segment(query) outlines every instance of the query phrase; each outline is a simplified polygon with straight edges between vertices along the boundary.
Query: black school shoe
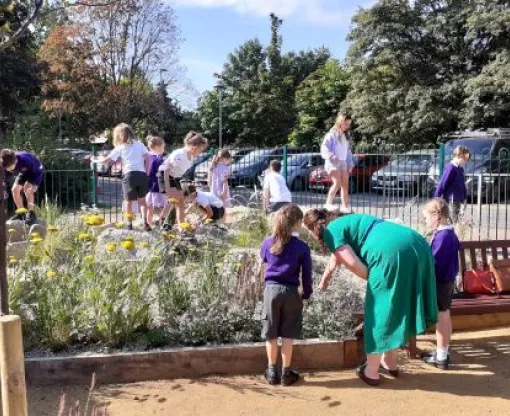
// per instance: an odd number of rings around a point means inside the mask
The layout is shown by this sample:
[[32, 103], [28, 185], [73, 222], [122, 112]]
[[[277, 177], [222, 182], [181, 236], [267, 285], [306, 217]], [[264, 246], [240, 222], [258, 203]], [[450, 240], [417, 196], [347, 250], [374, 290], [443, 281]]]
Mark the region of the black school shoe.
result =
[[298, 372], [293, 369], [289, 368], [284, 370], [282, 376], [281, 381], [281, 385], [284, 386], [289, 386], [295, 383], [300, 380], [300, 376]]
[[280, 383], [280, 378], [277, 369], [274, 367], [268, 367], [265, 371], [264, 375], [267, 382], [271, 385], [276, 385]]
[[433, 353], [427, 353], [423, 355], [423, 360], [425, 363], [435, 367], [442, 370], [448, 370], [448, 369], [450, 362], [450, 355], [448, 354], [447, 358], [444, 360], [439, 360], [438, 361], [436, 352], [431, 352]]
[[34, 211], [29, 211], [26, 216], [26, 220], [25, 221], [27, 226], [31, 226], [34, 225], [37, 220], [37, 219], [36, 215]]

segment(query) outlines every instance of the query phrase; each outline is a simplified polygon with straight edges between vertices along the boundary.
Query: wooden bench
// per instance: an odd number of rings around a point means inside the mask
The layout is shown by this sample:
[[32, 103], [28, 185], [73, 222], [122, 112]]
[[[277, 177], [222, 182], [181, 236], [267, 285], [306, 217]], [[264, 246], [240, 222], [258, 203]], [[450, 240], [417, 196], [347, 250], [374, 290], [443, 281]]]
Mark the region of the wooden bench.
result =
[[[495, 259], [509, 258], [510, 252], [510, 240], [495, 240], [491, 241], [462, 241], [459, 253], [460, 273], [462, 277], [467, 271], [477, 269], [488, 269], [491, 261]], [[460, 292], [454, 296], [451, 310], [452, 316], [471, 315], [478, 315], [510, 312], [510, 294], [476, 295]]]

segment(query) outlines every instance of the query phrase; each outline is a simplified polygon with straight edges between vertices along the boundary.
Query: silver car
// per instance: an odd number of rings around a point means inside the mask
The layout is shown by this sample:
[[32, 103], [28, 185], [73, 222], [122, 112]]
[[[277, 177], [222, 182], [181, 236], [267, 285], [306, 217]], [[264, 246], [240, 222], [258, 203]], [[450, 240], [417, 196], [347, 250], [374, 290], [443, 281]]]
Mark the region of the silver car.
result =
[[411, 195], [431, 196], [433, 189], [428, 178], [430, 168], [435, 164], [436, 154], [436, 150], [417, 150], [403, 154], [394, 156], [389, 164], [372, 175], [371, 181], [373, 190], [380, 193], [395, 193], [400, 192]]

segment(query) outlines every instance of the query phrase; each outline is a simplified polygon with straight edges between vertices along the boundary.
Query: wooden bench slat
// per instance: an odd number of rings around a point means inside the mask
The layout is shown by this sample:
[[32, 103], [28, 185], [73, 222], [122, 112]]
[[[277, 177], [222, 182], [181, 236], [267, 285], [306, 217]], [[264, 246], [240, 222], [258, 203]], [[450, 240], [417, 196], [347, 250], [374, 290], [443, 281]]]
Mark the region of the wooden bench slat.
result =
[[481, 248], [482, 265], [483, 269], [487, 269], [489, 265], [488, 263], [487, 256], [487, 248]]
[[[497, 247], [493, 246], [495, 247], [491, 247], [492, 260], [494, 260], [498, 258], [498, 254]], [[503, 248], [503, 255], [504, 257], [504, 253], [507, 252], [506, 248]], [[507, 254], [508, 256], [508, 253]]]
[[[502, 247], [502, 250], [503, 258], [508, 259], [508, 248], [506, 247]], [[496, 256], [493, 258], [497, 258], [497, 254]]]
[[470, 254], [471, 269], [476, 269], [478, 268], [478, 264], [476, 256], [476, 249], [473, 247], [469, 249], [470, 253]]

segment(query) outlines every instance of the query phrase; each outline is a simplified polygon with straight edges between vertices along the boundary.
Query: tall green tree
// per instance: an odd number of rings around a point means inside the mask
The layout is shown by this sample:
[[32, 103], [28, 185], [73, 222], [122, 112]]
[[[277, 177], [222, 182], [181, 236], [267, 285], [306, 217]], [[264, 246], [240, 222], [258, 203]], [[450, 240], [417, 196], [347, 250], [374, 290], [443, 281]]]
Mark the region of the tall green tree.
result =
[[296, 92], [295, 107], [298, 113], [298, 121], [290, 136], [290, 140], [293, 145], [300, 146], [310, 145], [313, 143], [318, 143], [325, 133], [333, 124], [342, 102], [346, 97], [349, 87], [349, 75], [340, 65], [338, 61], [331, 59], [324, 65], [311, 74], [301, 83]]
[[353, 29], [348, 38], [353, 43], [348, 53], [352, 70], [352, 87], [345, 104], [352, 108], [360, 131], [364, 134], [381, 137], [388, 140], [412, 143], [432, 142], [440, 135], [466, 125], [463, 117], [468, 83], [480, 74], [487, 64], [493, 60], [502, 47], [508, 48], [508, 20], [497, 19], [496, 25], [489, 25], [485, 13], [499, 8], [508, 10], [508, 2], [485, 0], [418, 0], [411, 2], [404, 0], [379, 0], [373, 7], [359, 11], [353, 18]]

